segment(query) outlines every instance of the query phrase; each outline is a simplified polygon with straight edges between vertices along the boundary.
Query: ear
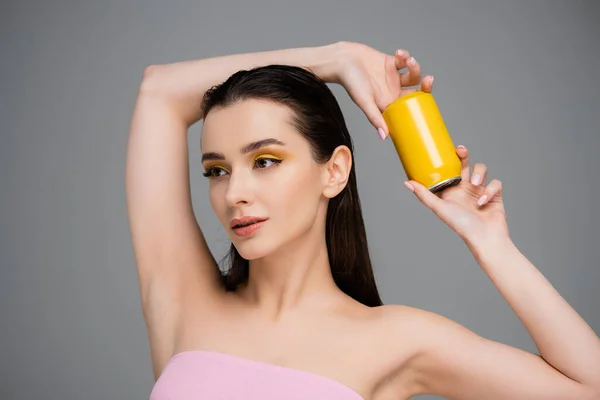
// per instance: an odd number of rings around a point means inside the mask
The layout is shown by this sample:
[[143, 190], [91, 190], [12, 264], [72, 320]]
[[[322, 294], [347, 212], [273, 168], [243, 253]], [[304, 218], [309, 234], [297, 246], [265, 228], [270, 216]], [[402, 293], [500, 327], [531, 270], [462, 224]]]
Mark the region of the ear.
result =
[[323, 189], [323, 195], [328, 198], [332, 198], [338, 195], [346, 186], [352, 166], [352, 154], [348, 147], [342, 144], [335, 149], [329, 161], [322, 165]]

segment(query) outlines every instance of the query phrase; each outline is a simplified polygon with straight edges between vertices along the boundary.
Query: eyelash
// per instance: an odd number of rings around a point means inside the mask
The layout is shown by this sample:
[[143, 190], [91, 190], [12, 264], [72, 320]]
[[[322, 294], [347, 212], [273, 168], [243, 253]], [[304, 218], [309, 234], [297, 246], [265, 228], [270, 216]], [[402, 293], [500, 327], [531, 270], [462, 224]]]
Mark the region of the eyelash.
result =
[[[213, 176], [212, 174], [214, 170], [221, 170], [225, 171], [226, 170], [220, 167], [210, 167], [210, 168], [206, 170], [203, 174], [204, 177], [211, 179], [218, 178], [224, 175], [221, 175]], [[255, 166], [258, 161], [260, 161], [265, 160], [274, 162], [272, 166], [280, 164], [283, 160], [281, 159], [266, 157], [259, 157], [254, 160], [254, 162]], [[257, 168], [260, 169], [267, 169], [271, 167], [270, 165], [269, 167]]]

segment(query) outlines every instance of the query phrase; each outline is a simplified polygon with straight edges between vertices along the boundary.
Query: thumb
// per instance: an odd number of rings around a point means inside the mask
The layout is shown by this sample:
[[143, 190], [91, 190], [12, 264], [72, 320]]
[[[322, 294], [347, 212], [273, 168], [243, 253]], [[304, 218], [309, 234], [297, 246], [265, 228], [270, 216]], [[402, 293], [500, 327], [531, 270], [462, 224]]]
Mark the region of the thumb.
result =
[[389, 131], [387, 125], [383, 116], [376, 104], [370, 99], [367, 99], [361, 102], [360, 106], [367, 118], [370, 122], [378, 131], [379, 136], [383, 140], [389, 135]]
[[413, 180], [405, 181], [405, 186], [414, 193], [418, 200], [435, 213], [437, 214], [442, 202], [440, 198], [431, 192], [426, 187], [419, 183]]

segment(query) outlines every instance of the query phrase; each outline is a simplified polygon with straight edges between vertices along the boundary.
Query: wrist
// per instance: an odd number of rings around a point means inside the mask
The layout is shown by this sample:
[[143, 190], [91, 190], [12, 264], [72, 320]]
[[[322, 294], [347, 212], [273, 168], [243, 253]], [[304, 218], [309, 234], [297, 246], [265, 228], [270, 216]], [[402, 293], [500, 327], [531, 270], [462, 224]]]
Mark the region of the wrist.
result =
[[313, 48], [314, 52], [312, 57], [307, 62], [305, 67], [314, 73], [327, 83], [340, 83], [340, 71], [345, 49], [345, 42], [337, 42], [330, 44]]
[[491, 236], [474, 239], [474, 238], [465, 241], [465, 242], [477, 261], [482, 265], [493, 261], [498, 257], [502, 258], [511, 252], [515, 251], [516, 247], [509, 235], [500, 235], [498, 236]]

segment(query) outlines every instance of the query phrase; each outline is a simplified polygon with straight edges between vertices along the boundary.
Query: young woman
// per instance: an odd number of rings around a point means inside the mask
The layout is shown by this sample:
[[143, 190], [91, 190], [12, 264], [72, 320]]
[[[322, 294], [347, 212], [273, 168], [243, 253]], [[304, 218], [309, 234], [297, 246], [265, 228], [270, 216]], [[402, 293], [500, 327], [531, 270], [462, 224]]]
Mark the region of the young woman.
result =
[[[375, 285], [358, 196], [351, 139], [338, 104], [325, 82], [341, 84], [384, 139], [389, 132], [380, 112], [394, 99], [415, 90], [431, 91], [433, 76], [421, 77], [419, 64], [405, 50], [389, 56], [359, 43], [341, 42], [325, 46], [235, 55], [149, 67], [144, 74], [132, 120], [126, 167], [127, 202], [145, 320], [148, 327], [155, 382], [151, 400], [182, 399], [406, 399], [424, 392], [454, 399], [600, 399], [600, 339], [511, 241], [504, 212], [501, 182], [488, 179], [485, 164], [470, 166], [468, 150], [460, 145], [456, 150], [463, 163], [461, 183], [436, 196], [415, 181], [404, 183], [417, 198], [460, 236], [528, 330], [540, 351], [540, 356], [482, 338], [458, 324], [434, 313], [399, 305], [382, 305]], [[192, 209], [189, 184], [187, 129], [202, 118], [202, 163], [209, 183], [212, 208], [232, 241], [229, 267], [222, 273], [208, 249]]]

